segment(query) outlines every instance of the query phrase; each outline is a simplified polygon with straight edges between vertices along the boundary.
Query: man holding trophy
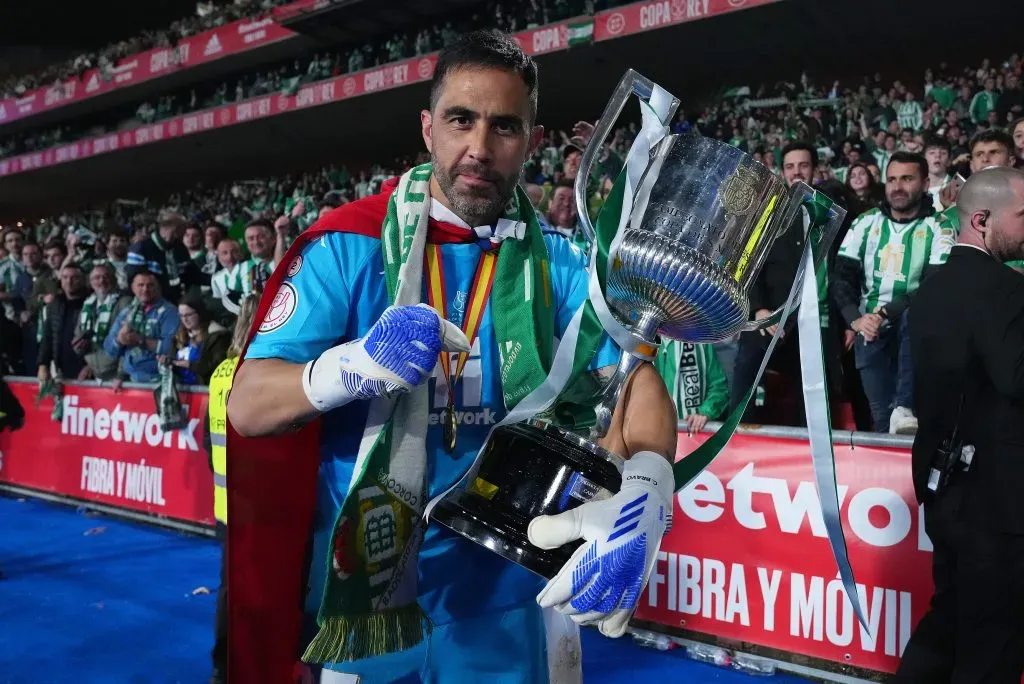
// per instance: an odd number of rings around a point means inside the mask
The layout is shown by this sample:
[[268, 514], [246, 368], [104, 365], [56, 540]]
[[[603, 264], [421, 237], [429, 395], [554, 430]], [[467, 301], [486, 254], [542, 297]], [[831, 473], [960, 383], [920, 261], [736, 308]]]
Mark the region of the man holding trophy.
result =
[[[467, 681], [580, 681], [577, 624], [597, 626], [608, 637], [624, 634], [672, 518], [673, 494], [722, 448], [714, 443], [673, 467], [676, 445], [675, 408], [654, 367], [658, 335], [704, 343], [785, 320], [788, 308], [752, 324], [745, 293], [773, 240], [804, 200], [737, 149], [695, 136], [666, 135], [679, 100], [630, 70], [624, 78], [584, 156], [577, 189], [578, 204], [596, 153], [631, 93], [647, 100], [643, 128], [595, 227], [579, 212], [592, 246], [589, 268], [582, 252], [556, 236], [545, 236], [518, 181], [523, 163], [542, 138], [537, 112], [537, 67], [513, 40], [501, 33], [469, 33], [440, 54], [421, 130], [432, 161], [385, 185], [382, 193], [331, 211], [298, 239], [271, 278], [228, 402], [229, 494], [229, 679], [247, 684], [288, 682], [295, 657], [323, 666], [322, 682]], [[843, 214], [815, 195], [825, 238], [818, 243], [825, 252]], [[315, 634], [301, 635], [302, 604], [318, 617]]]

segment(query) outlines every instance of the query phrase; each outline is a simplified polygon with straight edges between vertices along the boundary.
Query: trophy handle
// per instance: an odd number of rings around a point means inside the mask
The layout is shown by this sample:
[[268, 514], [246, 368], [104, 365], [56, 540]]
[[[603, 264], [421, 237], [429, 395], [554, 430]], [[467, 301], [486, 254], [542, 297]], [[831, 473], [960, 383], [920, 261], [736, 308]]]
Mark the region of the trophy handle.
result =
[[[585, 236], [591, 245], [597, 243], [596, 233], [588, 211], [587, 183], [591, 170], [604, 143], [611, 132], [631, 94], [635, 94], [645, 102], [650, 99], [656, 86], [654, 82], [632, 69], [628, 69], [621, 79], [598, 121], [594, 133], [582, 155], [574, 187], [577, 214]], [[674, 96], [668, 114], [668, 119], [671, 120], [679, 106], [680, 100]]]
[[[847, 212], [826, 195], [801, 181], [794, 184], [790, 189], [790, 208], [782, 219], [790, 225], [798, 209], [802, 207], [807, 210], [810, 218], [807, 239], [816, 239], [812, 247], [815, 276], [829, 254], [833, 242], [843, 224]], [[765, 319], [747, 321], [740, 332], [757, 331], [777, 324], [781, 320], [786, 301]], [[797, 282], [791, 291], [791, 297], [799, 298], [803, 278], [807, 275], [798, 268], [797, 275]]]

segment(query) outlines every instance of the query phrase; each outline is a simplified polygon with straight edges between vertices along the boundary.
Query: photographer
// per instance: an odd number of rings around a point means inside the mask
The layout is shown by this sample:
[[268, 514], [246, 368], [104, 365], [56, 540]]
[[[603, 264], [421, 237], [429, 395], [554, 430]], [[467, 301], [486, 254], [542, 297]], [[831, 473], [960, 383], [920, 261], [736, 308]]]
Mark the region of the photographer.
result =
[[1024, 442], [1024, 278], [1002, 264], [1024, 257], [1024, 172], [1008, 168], [990, 168], [974, 174], [958, 195], [958, 210], [962, 229], [946, 263], [922, 283], [909, 314], [919, 427], [913, 448], [913, 478], [917, 499], [924, 504], [926, 530], [934, 546], [933, 571], [935, 591], [930, 608], [911, 638], [893, 682], [900, 684], [939, 682], [984, 682], [992, 684], [1019, 684], [1024, 666], [1024, 499], [1019, 492], [1024, 475], [1021, 447]]

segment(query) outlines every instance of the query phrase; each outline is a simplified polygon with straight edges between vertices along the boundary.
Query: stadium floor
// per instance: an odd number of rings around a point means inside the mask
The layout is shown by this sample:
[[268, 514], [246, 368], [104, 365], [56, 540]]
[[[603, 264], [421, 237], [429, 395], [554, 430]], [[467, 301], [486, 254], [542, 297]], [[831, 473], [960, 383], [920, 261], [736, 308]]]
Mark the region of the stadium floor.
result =
[[[214, 541], [76, 511], [72, 508], [0, 495], [0, 567], [5, 577], [0, 582], [0, 684], [205, 684], [209, 675], [209, 657], [218, 573], [219, 547]], [[637, 646], [628, 639], [607, 640], [592, 630], [584, 630], [584, 678], [587, 684], [607, 684], [640, 680], [749, 684], [753, 677], [687, 660], [681, 649], [665, 653]], [[806, 680], [780, 675], [770, 678], [777, 684], [798, 684]], [[209, 587], [210, 593], [192, 594], [199, 587]]]

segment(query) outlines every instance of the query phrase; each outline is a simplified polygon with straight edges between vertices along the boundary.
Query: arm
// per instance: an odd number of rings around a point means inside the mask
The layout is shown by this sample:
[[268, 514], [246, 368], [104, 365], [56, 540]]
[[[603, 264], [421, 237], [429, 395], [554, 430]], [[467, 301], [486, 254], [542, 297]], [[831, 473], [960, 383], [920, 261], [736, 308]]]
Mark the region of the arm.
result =
[[42, 337], [40, 341], [37, 365], [43, 367], [49, 368], [51, 363], [54, 359], [53, 338], [51, 327], [57, 319], [56, 317], [57, 313], [55, 309], [57, 301], [47, 305], [47, 321], [42, 333]]
[[158, 355], [168, 355], [173, 353], [175, 348], [174, 337], [180, 326], [180, 319], [176, 308], [172, 308], [162, 316], [160, 322], [160, 329], [159, 333], [160, 337], [156, 340], [147, 340], [147, 345]]
[[833, 268], [833, 277], [830, 282], [830, 293], [846, 323], [850, 327], [861, 315], [859, 310], [860, 298], [860, 283], [863, 278], [863, 271], [861, 262], [839, 254], [835, 260]]
[[312, 405], [303, 388], [302, 377], [306, 363], [295, 363], [275, 358], [250, 359], [241, 364], [234, 378], [232, 391], [228, 398], [227, 410], [232, 424], [241, 436], [258, 437], [284, 433], [294, 430], [317, 416], [320, 412]]
[[103, 342], [103, 350], [112, 358], [117, 359], [121, 357], [124, 351], [124, 347], [118, 343], [117, 337], [123, 325], [128, 309], [124, 308], [116, 317], [114, 321], [111, 325], [106, 338]]

